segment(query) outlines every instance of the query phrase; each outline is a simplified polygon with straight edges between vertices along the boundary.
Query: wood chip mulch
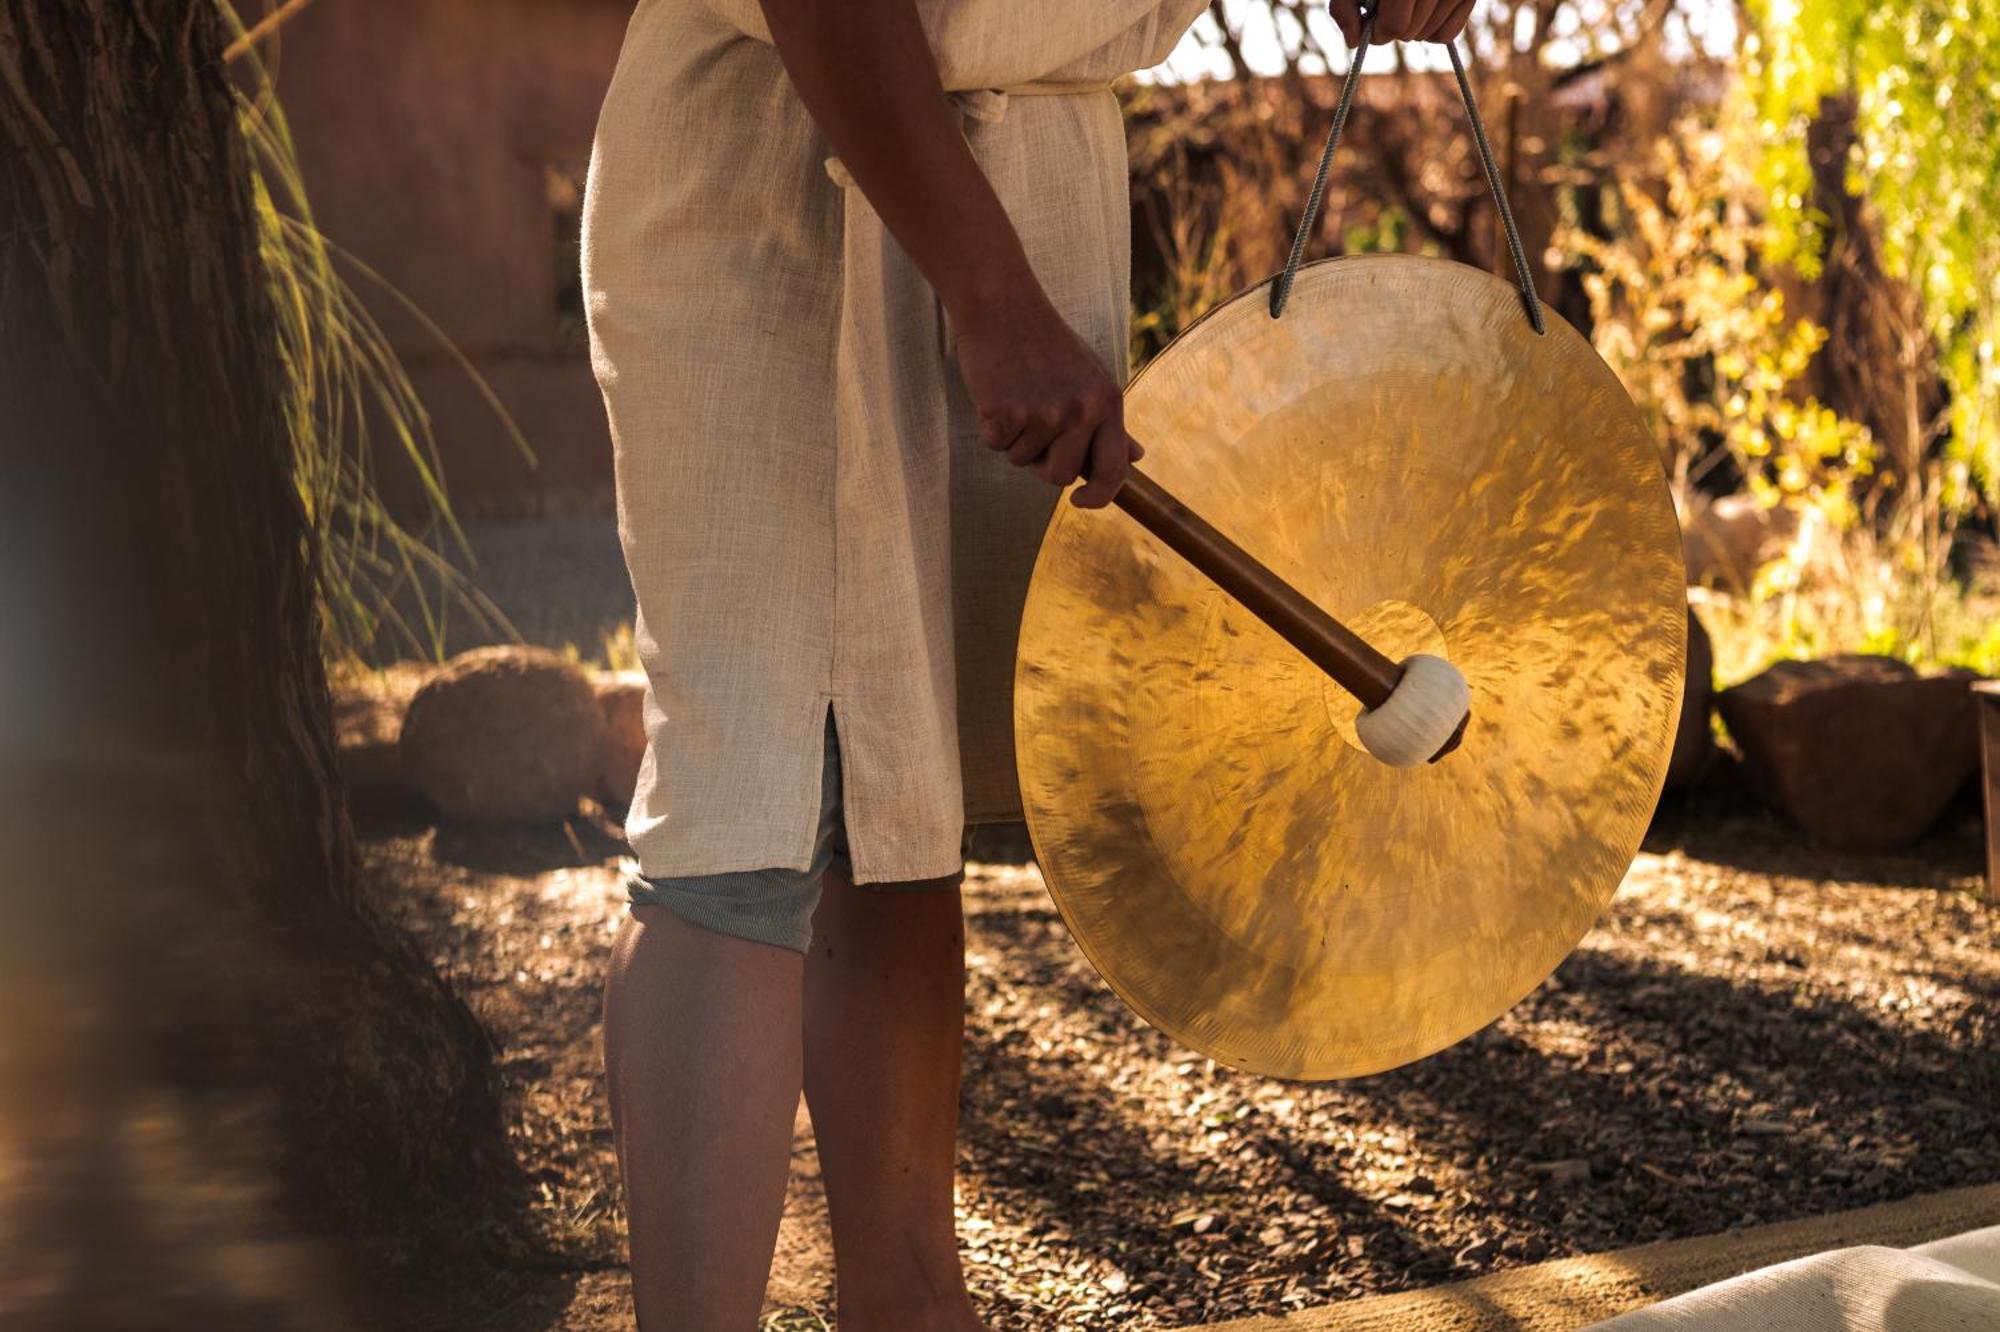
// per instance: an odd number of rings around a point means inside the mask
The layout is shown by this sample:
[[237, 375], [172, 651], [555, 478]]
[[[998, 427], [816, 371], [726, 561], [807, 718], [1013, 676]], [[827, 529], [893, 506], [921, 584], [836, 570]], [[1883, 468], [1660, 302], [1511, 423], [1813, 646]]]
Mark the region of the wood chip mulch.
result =
[[[2000, 910], [1979, 900], [1967, 844], [1896, 858], [1841, 858], [1805, 851], [1774, 825], [1753, 821], [1693, 831], [1640, 857], [1609, 914], [1548, 982], [1487, 1030], [1402, 1071], [1340, 1084], [1304, 1087], [1236, 1073], [1183, 1051], [1133, 1017], [1097, 979], [1068, 938], [1031, 865], [980, 865], [967, 888], [971, 974], [959, 1186], [961, 1239], [974, 1292], [995, 1329], [1178, 1327], [1463, 1279], [1500, 1267], [1844, 1209], [2000, 1176]], [[528, 1279], [495, 1279], [482, 1327], [629, 1327], [622, 1292], [622, 1215], [597, 1076], [598, 993], [603, 955], [621, 913], [616, 842], [601, 825], [579, 823], [557, 834], [402, 829], [370, 838], [366, 852], [385, 901], [468, 995], [501, 1044], [517, 1151], [533, 1185]], [[830, 1315], [830, 1270], [808, 1134], [767, 1325], [819, 1328]]]

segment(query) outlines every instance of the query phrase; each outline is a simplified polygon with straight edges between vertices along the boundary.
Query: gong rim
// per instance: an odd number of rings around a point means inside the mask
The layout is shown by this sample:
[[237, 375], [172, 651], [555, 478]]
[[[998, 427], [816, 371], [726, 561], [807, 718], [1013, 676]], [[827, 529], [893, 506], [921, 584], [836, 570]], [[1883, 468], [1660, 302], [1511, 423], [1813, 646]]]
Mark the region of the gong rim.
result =
[[[1324, 260], [1301, 269], [1283, 321], [1269, 319], [1266, 281], [1214, 308], [1181, 332], [1127, 387], [1127, 423], [1149, 447], [1148, 471], [1301, 590], [1397, 650], [1467, 650], [1510, 641], [1488, 612], [1470, 631], [1464, 605], [1374, 595], [1394, 580], [1393, 559], [1372, 555], [1361, 606], [1313, 562], [1362, 534], [1311, 529], [1337, 511], [1387, 542], [1390, 499], [1348, 502], [1323, 440], [1262, 446], [1256, 431], [1273, 419], [1326, 436], [1338, 430], [1402, 465], [1410, 493], [1480, 487], [1476, 446], [1462, 476], [1422, 476], [1421, 466], [1455, 464], [1439, 447], [1435, 402], [1357, 397], [1351, 377], [1288, 399], [1284, 376], [1304, 364], [1365, 376], [1372, 346], [1424, 365], [1431, 345], [1448, 344], [1460, 370], [1489, 378], [1498, 411], [1517, 401], [1544, 413], [1569, 484], [1605, 510], [1585, 526], [1637, 522], [1611, 552], [1625, 605], [1608, 614], [1544, 587], [1519, 598], [1637, 651], [1628, 671], [1568, 663], [1628, 692], [1616, 711], [1623, 745], [1582, 747], [1600, 767], [1618, 749], [1608, 805], [1585, 790], [1572, 842], [1538, 854], [1561, 874], [1527, 930], [1501, 931], [1507, 912], [1469, 899], [1486, 938], [1452, 939], [1451, 882], [1410, 872], [1412, 851], [1335, 820], [1260, 840], [1260, 801], [1291, 799], [1293, 811], [1384, 783], [1330, 703], [1323, 719], [1308, 698], [1320, 676], [1258, 626], [1121, 513], [1059, 506], [1044, 537], [1024, 610], [1015, 678], [1015, 733], [1026, 823], [1052, 899], [1092, 967], [1140, 1017], [1199, 1053], [1248, 1071], [1307, 1081], [1362, 1075], [1421, 1058], [1486, 1025], [1535, 988], [1573, 948], [1615, 893], [1660, 796], [1684, 688], [1685, 606], [1677, 523], [1656, 449], [1628, 395], [1585, 339], [1556, 316], [1537, 338], [1511, 285], [1476, 269], [1419, 256], [1381, 255]], [[1466, 781], [1510, 753], [1498, 724], [1525, 703], [1507, 680], [1462, 661], [1473, 687], [1473, 720], [1460, 752], [1411, 782], [1448, 774], [1478, 803]], [[1247, 759], [1237, 754], [1251, 703], [1232, 696], [1231, 674], [1246, 675], [1290, 720], [1288, 734]], [[1409, 814], [1418, 798], [1349, 799], [1356, 816], [1372, 810], [1412, 841], [1487, 832]], [[1224, 463], [1244, 457], [1319, 460], [1319, 473], [1267, 495]], [[1395, 930], [1432, 932], [1434, 958], [1370, 970], [1363, 941], [1401, 950]], [[1391, 455], [1382, 440], [1412, 403], [1433, 428]], [[1571, 546], [1559, 555], [1600, 601], [1609, 575]], [[1534, 857], [1504, 853], [1504, 892], [1528, 897]], [[1532, 670], [1561, 672], [1561, 645], [1510, 643]], [[1554, 733], [1542, 700], [1527, 699], [1534, 743]], [[1470, 556], [1459, 583], [1471, 589], [1500, 578]], [[1179, 652], [1163, 666], [1145, 661], [1149, 635]], [[1285, 743], [1299, 744], [1307, 774], [1286, 772]], [[1241, 829], [1225, 828], [1229, 800], [1249, 808]], [[1232, 400], [1262, 395], [1273, 410], [1262, 417]], [[1497, 461], [1534, 458], [1511, 436]], [[1346, 872], [1360, 865], [1382, 880], [1355, 888]], [[1160, 586], [1189, 603], [1160, 615]], [[1447, 960], [1456, 946], [1470, 971], [1455, 979]], [[1584, 783], [1572, 775], [1555, 794], [1573, 798]], [[1114, 701], [1138, 681], [1138, 702]], [[1115, 575], [1082, 562], [1103, 557]]]

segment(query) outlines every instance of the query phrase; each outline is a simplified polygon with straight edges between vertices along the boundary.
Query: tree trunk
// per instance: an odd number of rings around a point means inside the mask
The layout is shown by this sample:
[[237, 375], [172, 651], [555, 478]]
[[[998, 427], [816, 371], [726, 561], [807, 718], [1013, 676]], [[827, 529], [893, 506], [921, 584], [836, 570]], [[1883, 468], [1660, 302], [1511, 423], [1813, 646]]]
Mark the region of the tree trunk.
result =
[[[225, 31], [214, 0], [0, 0], [0, 526], [0, 866], [0, 1300], [13, 1326], [328, 1327], [371, 1316], [329, 1292], [375, 1286], [345, 1279], [356, 1237], [391, 1241], [394, 1253], [464, 1223], [508, 1173], [484, 1034], [420, 956], [358, 900], [347, 817], [335, 776], [309, 532], [293, 482], [287, 386], [259, 249], [251, 181], [220, 54]], [[315, 1234], [348, 1242], [302, 1247]]]
[[1808, 312], [1827, 330], [1827, 340], [1810, 367], [1812, 391], [1828, 407], [1867, 426], [1879, 446], [1874, 477], [1862, 485], [1866, 506], [1890, 528], [1914, 520], [1921, 505], [1925, 458], [1940, 433], [1947, 402], [1916, 291], [1886, 274], [1863, 199], [1848, 190], [1848, 159], [1854, 143], [1854, 105], [1851, 97], [1828, 97], [1806, 131], [1813, 181], [1812, 205], [1825, 219], [1825, 250], [1814, 293], [1819, 308]]

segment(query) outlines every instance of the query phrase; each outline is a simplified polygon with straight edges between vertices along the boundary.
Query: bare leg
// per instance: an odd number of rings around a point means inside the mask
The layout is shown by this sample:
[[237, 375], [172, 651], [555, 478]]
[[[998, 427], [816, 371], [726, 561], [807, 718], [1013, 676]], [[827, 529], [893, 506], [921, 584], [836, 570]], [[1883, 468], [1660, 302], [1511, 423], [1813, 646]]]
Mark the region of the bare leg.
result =
[[760, 1315], [789, 1173], [791, 1136], [801, 1085], [801, 996], [803, 961], [795, 951], [708, 932], [656, 906], [635, 909], [616, 942], [606, 991], [605, 1058], [615, 1141], [627, 1198], [635, 1303], [643, 1332], [749, 1332]]
[[981, 1327], [964, 1288], [956, 1243], [953, 1183], [963, 1024], [963, 925], [959, 891], [889, 892], [860, 888], [831, 872], [826, 877], [805, 972], [805, 1086], [827, 1190], [835, 1248], [840, 1332], [970, 1332]]

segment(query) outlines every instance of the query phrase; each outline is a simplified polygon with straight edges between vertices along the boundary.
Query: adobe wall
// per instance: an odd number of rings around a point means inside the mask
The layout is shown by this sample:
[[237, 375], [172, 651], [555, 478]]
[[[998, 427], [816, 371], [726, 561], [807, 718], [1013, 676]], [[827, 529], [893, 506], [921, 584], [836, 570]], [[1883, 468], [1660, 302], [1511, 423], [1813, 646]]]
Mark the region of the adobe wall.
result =
[[[539, 458], [536, 468], [526, 464], [463, 374], [419, 323], [350, 272], [390, 335], [432, 415], [454, 504], [470, 517], [610, 510], [610, 452], [602, 408], [588, 365], [574, 272], [574, 218], [594, 124], [631, 8], [630, 0], [319, 0], [285, 25], [273, 66], [321, 231], [366, 262], [435, 320], [499, 393]], [[415, 481], [387, 443], [378, 451], [383, 488], [395, 507], [408, 511]]]

